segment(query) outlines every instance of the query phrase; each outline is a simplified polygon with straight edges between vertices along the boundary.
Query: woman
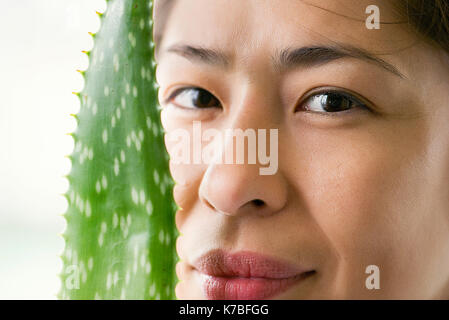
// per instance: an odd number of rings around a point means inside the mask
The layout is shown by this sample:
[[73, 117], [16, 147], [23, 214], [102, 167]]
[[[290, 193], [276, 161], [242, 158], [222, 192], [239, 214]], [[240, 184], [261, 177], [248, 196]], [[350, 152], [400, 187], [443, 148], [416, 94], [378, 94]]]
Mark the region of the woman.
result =
[[[449, 1], [261, 0], [172, 0], [155, 2], [155, 35], [157, 54], [157, 77], [167, 149], [171, 157], [171, 172], [176, 183], [174, 197], [180, 208], [176, 220], [180, 235], [177, 241], [177, 251], [181, 259], [177, 266], [178, 284], [175, 291], [179, 299], [446, 299], [449, 293]], [[212, 156], [204, 156], [205, 148]]]

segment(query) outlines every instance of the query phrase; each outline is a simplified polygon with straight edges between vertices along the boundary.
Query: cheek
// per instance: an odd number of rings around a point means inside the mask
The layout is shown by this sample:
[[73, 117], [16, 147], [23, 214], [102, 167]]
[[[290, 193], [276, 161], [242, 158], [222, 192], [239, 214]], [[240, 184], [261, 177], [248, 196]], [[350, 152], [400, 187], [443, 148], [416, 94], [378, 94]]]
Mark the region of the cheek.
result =
[[[167, 117], [167, 113], [163, 112], [162, 117], [163, 124], [165, 131], [165, 136], [164, 136], [166, 148], [170, 158], [169, 165], [170, 172], [175, 184], [173, 191], [174, 200], [178, 206], [182, 209], [177, 216], [184, 217], [184, 212], [190, 211], [195, 204], [198, 198], [198, 191], [201, 179], [206, 169], [206, 165], [201, 163], [197, 164], [192, 162], [194, 144], [192, 141], [192, 131], [190, 127], [183, 122], [176, 121], [171, 118]], [[177, 226], [179, 228], [182, 223]]]
[[[343, 133], [332, 135], [321, 133], [309, 133], [294, 142], [297, 146], [284, 148], [286, 153], [295, 150], [295, 154], [288, 156], [284, 155], [283, 159], [296, 159], [287, 165], [295, 176], [290, 179], [296, 184], [295, 188], [300, 191], [309, 210], [311, 217], [327, 237], [328, 242], [337, 254], [340, 262], [337, 273], [341, 273], [343, 277], [354, 277], [358, 274], [361, 279], [356, 281], [364, 290], [365, 268], [374, 263], [385, 270], [393, 268], [395, 273], [409, 261], [408, 257], [419, 243], [419, 238], [425, 236], [420, 229], [422, 219], [426, 211], [426, 197], [431, 197], [425, 190], [429, 187], [424, 184], [426, 172], [425, 158], [427, 141], [425, 131], [416, 130], [416, 126], [408, 124], [402, 127], [398, 125], [392, 130], [376, 128], [375, 132], [382, 132], [381, 136], [362, 131]], [[417, 236], [416, 242], [409, 240]], [[352, 283], [346, 279], [345, 284]]]
[[167, 106], [161, 113], [161, 121], [165, 132], [164, 139], [166, 148], [170, 158], [170, 171], [176, 184], [185, 187], [194, 184], [198, 179], [204, 169], [202, 164], [196, 164], [192, 163], [193, 148], [191, 123], [181, 120], [174, 116]]

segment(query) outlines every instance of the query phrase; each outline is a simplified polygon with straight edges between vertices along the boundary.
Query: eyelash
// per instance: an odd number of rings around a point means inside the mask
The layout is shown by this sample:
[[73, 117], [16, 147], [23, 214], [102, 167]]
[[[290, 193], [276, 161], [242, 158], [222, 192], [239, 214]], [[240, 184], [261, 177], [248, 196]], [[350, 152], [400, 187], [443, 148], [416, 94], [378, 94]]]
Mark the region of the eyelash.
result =
[[[184, 93], [194, 90], [195, 90], [198, 92], [203, 92], [208, 94], [220, 103], [217, 98], [216, 98], [206, 90], [196, 87], [188, 87], [184, 88], [181, 88], [177, 90], [169, 96], [166, 100], [167, 103], [172, 103], [172, 100], [177, 97]], [[209, 107], [188, 107], [180, 105], [174, 104], [178, 107], [180, 107], [186, 109], [200, 109], [211, 108]]]
[[[325, 115], [326, 116], [336, 116], [344, 114], [358, 110], [371, 111], [367, 103], [363, 102], [361, 98], [356, 97], [356, 95], [341, 89], [329, 88], [323, 88], [309, 94], [304, 98], [300, 101], [295, 109], [295, 112], [298, 111], [298, 106], [302, 107], [306, 106], [307, 101], [311, 104], [317, 101], [322, 107], [325, 102], [331, 103], [328, 100], [333, 98], [335, 103], [335, 98], [340, 99], [344, 99], [345, 102], [349, 103], [349, 107], [343, 110], [331, 112], [321, 111], [317, 111], [306, 109], [303, 111], [307, 112]], [[328, 97], [324, 103], [323, 101], [324, 97]]]
[[[321, 89], [320, 91], [316, 91], [303, 98], [298, 104], [298, 106], [304, 106], [309, 101], [309, 107], [303, 111], [312, 113], [321, 114], [328, 116], [336, 116], [337, 114], [341, 114], [351, 112], [356, 109], [370, 110], [366, 104], [352, 94], [341, 90], [328, 88], [330, 89]], [[349, 103], [349, 107], [343, 110], [331, 112], [311, 110], [310, 105], [311, 104], [317, 101], [323, 106], [323, 99], [326, 95], [328, 97], [324, 103], [328, 102], [330, 96], [336, 102], [343, 98], [346, 103]], [[172, 103], [172, 100], [181, 95], [191, 91], [195, 91], [199, 93], [206, 93], [221, 106], [219, 100], [206, 90], [196, 87], [188, 87], [184, 88], [180, 88], [170, 95], [166, 100], [167, 103]], [[206, 109], [219, 106], [191, 107], [174, 104], [178, 107], [194, 110]], [[296, 107], [294, 112], [298, 112], [298, 107]], [[198, 99], [197, 95], [196, 99]]]

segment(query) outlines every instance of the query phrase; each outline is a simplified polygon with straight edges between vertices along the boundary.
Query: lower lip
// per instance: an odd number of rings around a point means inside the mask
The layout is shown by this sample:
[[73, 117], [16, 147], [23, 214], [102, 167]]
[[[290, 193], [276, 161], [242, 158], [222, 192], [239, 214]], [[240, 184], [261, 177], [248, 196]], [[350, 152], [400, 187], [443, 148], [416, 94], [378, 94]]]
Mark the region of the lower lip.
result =
[[259, 300], [268, 299], [286, 290], [306, 277], [310, 273], [304, 273], [295, 277], [280, 279], [256, 278], [230, 277], [216, 277], [208, 275], [203, 275], [203, 289], [207, 299], [212, 300]]

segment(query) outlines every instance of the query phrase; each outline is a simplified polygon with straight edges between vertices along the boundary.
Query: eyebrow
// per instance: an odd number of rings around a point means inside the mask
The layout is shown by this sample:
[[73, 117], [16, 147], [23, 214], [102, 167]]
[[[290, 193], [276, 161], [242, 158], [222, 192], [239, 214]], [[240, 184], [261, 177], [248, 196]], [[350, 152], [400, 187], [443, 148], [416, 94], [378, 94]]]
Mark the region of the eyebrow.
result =
[[[274, 69], [279, 72], [284, 72], [299, 68], [304, 68], [317, 67], [344, 58], [354, 58], [368, 62], [378, 66], [392, 73], [401, 78], [407, 78], [393, 65], [365, 50], [360, 48], [345, 44], [334, 44], [332, 45], [324, 45], [308, 46], [296, 48], [287, 48], [276, 52], [271, 58], [272, 64]], [[229, 69], [232, 64], [232, 60], [231, 56], [219, 50], [200, 46], [195, 46], [184, 44], [173, 44], [163, 51], [179, 55], [187, 59], [192, 62], [216, 66], [225, 69]]]

